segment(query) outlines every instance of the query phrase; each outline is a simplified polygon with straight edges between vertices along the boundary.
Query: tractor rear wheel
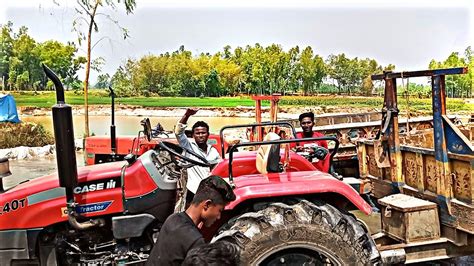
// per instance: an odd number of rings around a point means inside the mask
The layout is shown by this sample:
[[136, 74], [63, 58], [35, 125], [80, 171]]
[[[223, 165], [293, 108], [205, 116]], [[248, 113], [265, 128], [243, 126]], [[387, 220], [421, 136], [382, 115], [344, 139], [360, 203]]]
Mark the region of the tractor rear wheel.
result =
[[377, 264], [380, 257], [373, 240], [352, 215], [342, 213], [331, 205], [319, 201], [313, 202], [302, 200], [293, 205], [280, 203], [273, 203], [264, 209], [257, 212], [246, 213], [233, 220], [213, 239], [233, 242], [241, 247], [241, 265], [248, 265], [369, 265]]

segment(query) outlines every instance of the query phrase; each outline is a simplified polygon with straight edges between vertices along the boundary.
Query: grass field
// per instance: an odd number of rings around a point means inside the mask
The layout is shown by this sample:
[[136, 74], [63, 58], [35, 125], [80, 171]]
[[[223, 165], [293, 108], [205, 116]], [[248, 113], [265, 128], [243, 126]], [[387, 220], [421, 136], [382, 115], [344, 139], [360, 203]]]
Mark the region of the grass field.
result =
[[[225, 107], [254, 106], [254, 102], [248, 97], [230, 97], [208, 98], [176, 97], [130, 97], [126, 98], [116, 98], [116, 104], [123, 104], [142, 107]], [[352, 108], [373, 108], [378, 109], [382, 108], [383, 102], [383, 98], [379, 97], [359, 97], [337, 96], [285, 96], [280, 100], [280, 105], [285, 106], [297, 106], [340, 107], [345, 109]], [[33, 107], [48, 108], [55, 104], [55, 96], [54, 92], [43, 92], [36, 94], [32, 92], [23, 92], [19, 93], [13, 93], [18, 106], [26, 106]], [[447, 98], [447, 110], [454, 112], [465, 111], [474, 112], [474, 104], [461, 99], [451, 99]], [[416, 112], [426, 112], [432, 109], [431, 99], [423, 99], [411, 98], [409, 100], [410, 110]], [[104, 91], [92, 91], [89, 96], [89, 105], [110, 105], [110, 99]], [[83, 95], [78, 95], [68, 91], [66, 94], [66, 102], [71, 105], [83, 105]], [[406, 98], [399, 96], [399, 107], [401, 111], [406, 111]], [[270, 104], [267, 102], [263, 102], [264, 106]]]
[[[115, 100], [116, 104], [122, 104], [145, 107], [226, 107], [249, 106], [253, 106], [255, 102], [248, 97], [231, 97], [209, 98], [176, 97], [129, 97], [127, 98], [116, 98]], [[43, 92], [36, 95], [28, 92], [24, 92], [20, 93], [12, 93], [16, 100], [17, 106], [23, 106], [48, 108], [55, 104], [56, 101], [54, 92]], [[110, 105], [111, 99], [106, 95], [102, 95], [95, 93], [89, 94], [89, 105]], [[70, 105], [83, 105], [84, 103], [83, 95], [77, 95], [72, 92], [66, 92], [66, 102]]]

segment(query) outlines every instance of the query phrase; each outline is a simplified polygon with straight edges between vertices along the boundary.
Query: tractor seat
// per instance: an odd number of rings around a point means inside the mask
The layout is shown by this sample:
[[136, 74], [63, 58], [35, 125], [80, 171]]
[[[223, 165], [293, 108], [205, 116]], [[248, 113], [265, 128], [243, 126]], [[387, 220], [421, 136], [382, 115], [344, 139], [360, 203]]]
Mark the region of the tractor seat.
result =
[[[280, 144], [273, 144], [269, 145], [262, 145], [258, 148], [257, 152], [256, 161], [256, 167], [259, 173], [263, 174], [272, 173], [276, 173], [281, 172], [282, 167], [280, 167]], [[280, 138], [277, 133], [270, 132], [264, 137], [264, 141], [279, 140]]]

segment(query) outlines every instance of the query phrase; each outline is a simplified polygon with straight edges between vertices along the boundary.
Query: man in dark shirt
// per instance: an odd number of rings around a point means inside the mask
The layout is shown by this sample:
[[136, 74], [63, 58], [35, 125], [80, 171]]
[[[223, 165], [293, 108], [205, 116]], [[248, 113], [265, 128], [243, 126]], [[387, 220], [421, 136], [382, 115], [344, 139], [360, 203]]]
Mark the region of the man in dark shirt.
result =
[[188, 251], [205, 243], [204, 239], [198, 227], [201, 224], [209, 228], [216, 220], [220, 219], [221, 212], [223, 211], [225, 206], [236, 198], [234, 193], [228, 183], [218, 176], [210, 176], [200, 182], [199, 186], [191, 204], [186, 211], [169, 216], [163, 225], [159, 233], [157, 241], [151, 252], [147, 265], [158, 265], [162, 266], [171, 265], [181, 265], [185, 258]]

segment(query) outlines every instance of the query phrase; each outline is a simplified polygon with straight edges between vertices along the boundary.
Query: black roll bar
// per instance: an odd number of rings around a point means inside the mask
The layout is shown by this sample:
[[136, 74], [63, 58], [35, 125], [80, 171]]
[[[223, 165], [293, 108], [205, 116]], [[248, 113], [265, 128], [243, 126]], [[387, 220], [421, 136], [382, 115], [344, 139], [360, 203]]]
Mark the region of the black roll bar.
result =
[[[241, 128], [256, 127], [271, 126], [276, 125], [274, 126], [280, 125], [284, 125], [289, 127], [292, 131], [294, 137], [296, 136], [296, 132], [295, 129], [291, 123], [284, 121], [277, 122], [279, 121], [275, 122], [267, 122], [257, 123], [247, 124], [231, 125], [222, 127], [219, 134], [220, 135], [221, 153], [224, 158], [225, 156], [224, 143], [224, 139], [223, 134], [224, 130], [234, 128]], [[255, 142], [250, 142], [253, 143], [257, 143]]]
[[232, 167], [233, 153], [240, 147], [252, 146], [263, 145], [280, 144], [293, 143], [312, 141], [325, 140], [330, 141], [334, 141], [335, 145], [333, 150], [330, 154], [330, 169], [332, 164], [333, 158], [337, 152], [339, 145], [339, 140], [334, 137], [327, 136], [323, 137], [310, 138], [298, 139], [276, 140], [266, 141], [252, 142], [244, 143], [240, 143], [232, 146], [229, 151], [229, 164], [228, 162], [229, 170], [229, 182], [233, 185]]

